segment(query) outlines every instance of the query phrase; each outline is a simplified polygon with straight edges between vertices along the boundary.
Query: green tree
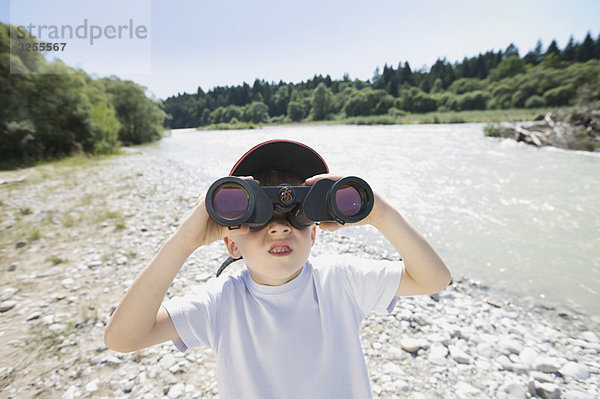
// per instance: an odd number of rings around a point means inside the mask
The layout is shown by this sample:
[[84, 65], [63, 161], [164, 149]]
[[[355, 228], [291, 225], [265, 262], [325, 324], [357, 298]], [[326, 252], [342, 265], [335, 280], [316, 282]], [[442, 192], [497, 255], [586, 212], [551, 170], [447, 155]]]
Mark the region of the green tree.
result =
[[443, 91], [443, 83], [441, 79], [442, 78], [437, 78], [434, 83], [430, 91], [431, 94], [439, 93]]
[[516, 55], [511, 56], [502, 60], [494, 70], [490, 74], [490, 80], [500, 80], [504, 78], [514, 76], [521, 73], [525, 72], [525, 62]]
[[472, 91], [479, 90], [483, 90], [486, 84], [483, 80], [475, 78], [462, 78], [456, 80], [452, 83], [448, 89], [448, 91], [452, 92], [456, 94], [463, 94]]
[[594, 42], [591, 36], [590, 32], [588, 32], [585, 37], [584, 40], [577, 50], [575, 56], [576, 61], [581, 62], [585, 62], [593, 58], [594, 58]]
[[145, 94], [145, 88], [131, 81], [123, 81], [116, 77], [99, 79], [110, 97], [118, 118], [122, 126], [119, 132], [119, 137], [120, 141], [126, 144], [139, 144], [157, 140], [162, 137], [163, 125], [166, 115], [159, 102], [148, 98]]
[[259, 123], [263, 123], [267, 121], [269, 114], [269, 109], [267, 105], [261, 102], [256, 101], [244, 107], [243, 112], [243, 120], [247, 122]]
[[323, 120], [328, 118], [333, 108], [333, 94], [330, 89], [326, 87], [324, 83], [320, 83], [314, 91], [312, 99], [312, 104], [313, 120]]
[[571, 36], [568, 43], [567, 44], [561, 55], [561, 59], [565, 61], [570, 62], [574, 61], [576, 56], [576, 51], [577, 47], [575, 42], [573, 38], [573, 36]]
[[114, 152], [119, 145], [118, 135], [121, 128], [121, 124], [118, 120], [116, 112], [112, 105], [109, 95], [102, 90], [102, 85], [95, 81], [87, 77], [87, 96], [91, 102], [91, 106], [88, 123], [90, 127], [92, 143], [93, 147], [88, 151], [98, 154], [109, 153]]
[[528, 64], [536, 65], [540, 63], [543, 57], [543, 47], [542, 42], [539, 38], [534, 49], [526, 54], [523, 58], [524, 62]]
[[302, 102], [296, 101], [292, 101], [288, 103], [287, 114], [292, 121], [300, 121], [305, 118], [306, 114], [306, 110]]
[[347, 116], [361, 116], [385, 114], [394, 105], [394, 98], [386, 93], [385, 90], [378, 90], [366, 89], [361, 91], [357, 91], [353, 93], [344, 106], [344, 111]]
[[544, 93], [543, 98], [546, 104], [550, 106], [557, 106], [568, 105], [573, 97], [575, 93], [572, 87], [567, 85], [563, 85], [549, 90]]
[[545, 55], [544, 53], [544, 57], [549, 55], [551, 54], [555, 54], [556, 56], [560, 56], [560, 51], [557, 44], [556, 40], [553, 40], [547, 49]]

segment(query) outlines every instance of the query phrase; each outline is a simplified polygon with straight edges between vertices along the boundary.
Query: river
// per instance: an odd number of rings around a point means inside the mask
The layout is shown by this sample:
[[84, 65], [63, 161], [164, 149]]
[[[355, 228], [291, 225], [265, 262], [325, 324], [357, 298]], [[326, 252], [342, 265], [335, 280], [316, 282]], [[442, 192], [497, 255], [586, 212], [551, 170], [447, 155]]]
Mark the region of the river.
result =
[[[455, 277], [465, 275], [513, 295], [532, 297], [551, 306], [561, 306], [600, 316], [600, 153], [569, 152], [550, 148], [539, 149], [514, 142], [484, 137], [482, 124], [457, 124], [453, 125], [335, 126], [299, 126], [267, 127], [258, 130], [216, 131], [175, 130], [157, 143], [143, 147], [144, 151], [179, 162], [209, 184], [217, 178], [228, 174], [235, 161], [247, 150], [261, 141], [276, 138], [298, 140], [317, 150], [336, 174], [360, 176], [397, 208], [431, 243], [445, 261]], [[372, 227], [353, 227], [343, 230], [345, 234], [366, 240], [382, 249], [391, 250], [391, 246]]]

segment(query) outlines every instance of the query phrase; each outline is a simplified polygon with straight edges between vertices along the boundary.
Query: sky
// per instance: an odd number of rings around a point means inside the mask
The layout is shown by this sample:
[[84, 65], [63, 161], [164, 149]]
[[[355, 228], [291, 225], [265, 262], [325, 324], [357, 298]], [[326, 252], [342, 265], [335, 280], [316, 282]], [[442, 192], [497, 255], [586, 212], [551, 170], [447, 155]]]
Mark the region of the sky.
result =
[[[386, 64], [394, 66], [408, 61], [412, 69], [428, 68], [440, 57], [452, 62], [490, 50], [503, 50], [513, 42], [523, 55], [533, 49], [540, 38], [545, 49], [554, 38], [562, 49], [571, 36], [580, 43], [589, 31], [595, 40], [600, 33], [600, 1], [596, 0], [502, 0], [444, 0], [405, 1], [311, 0], [295, 1], [273, 0], [232, 1], [180, 0], [0, 0], [0, 22], [31, 26], [49, 42], [67, 42], [66, 50], [46, 56], [59, 58], [68, 65], [81, 68], [94, 77], [115, 75], [122, 79], [130, 79], [146, 87], [150, 95], [163, 99], [182, 92], [195, 93], [200, 85], [205, 92], [216, 86], [235, 86], [247, 81], [250, 85], [257, 78], [271, 82], [300, 82], [320, 73], [339, 80], [346, 72], [351, 78], [371, 79], [376, 67]], [[49, 38], [51, 26], [83, 26], [79, 38]], [[92, 24], [104, 35], [93, 39]], [[120, 38], [115, 33], [122, 26]]]

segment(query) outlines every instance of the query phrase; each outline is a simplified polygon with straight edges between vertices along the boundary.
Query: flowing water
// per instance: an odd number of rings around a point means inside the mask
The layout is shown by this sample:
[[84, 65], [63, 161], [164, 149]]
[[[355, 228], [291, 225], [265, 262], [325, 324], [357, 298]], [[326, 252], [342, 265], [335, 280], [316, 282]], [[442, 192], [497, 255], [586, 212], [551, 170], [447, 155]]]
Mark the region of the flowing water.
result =
[[[259, 142], [275, 138], [298, 140], [317, 150], [336, 174], [360, 176], [397, 208], [432, 244], [446, 262], [455, 277], [466, 275], [517, 296], [535, 298], [544, 303], [581, 309], [593, 315], [600, 315], [600, 153], [569, 152], [555, 149], [539, 149], [509, 141], [484, 137], [482, 124], [452, 125], [342, 126], [267, 127], [259, 130], [225, 131], [176, 130], [158, 143], [145, 147], [145, 151], [179, 162], [209, 184], [217, 178], [228, 174], [235, 161], [246, 151]], [[345, 230], [346, 234], [356, 236], [389, 251], [393, 248], [374, 229], [353, 227]]]

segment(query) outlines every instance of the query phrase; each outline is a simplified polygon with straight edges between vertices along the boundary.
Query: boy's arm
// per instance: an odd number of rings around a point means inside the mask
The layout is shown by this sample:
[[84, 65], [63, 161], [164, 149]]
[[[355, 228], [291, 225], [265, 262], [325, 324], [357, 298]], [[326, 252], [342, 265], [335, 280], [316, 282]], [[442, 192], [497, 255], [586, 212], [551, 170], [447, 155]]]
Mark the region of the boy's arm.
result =
[[[396, 296], [404, 296], [436, 293], [444, 289], [451, 281], [450, 272], [437, 253], [421, 234], [408, 223], [397, 210], [375, 193], [374, 205], [371, 212], [367, 218], [357, 223], [348, 225], [360, 225], [371, 224], [379, 230], [401, 255], [405, 266]], [[340, 223], [332, 222], [320, 222], [321, 229], [333, 231], [343, 227]], [[341, 178], [329, 175], [319, 175], [306, 180], [306, 185], [311, 185], [318, 180], [324, 178], [336, 179]]]
[[376, 194], [374, 209], [376, 205], [382, 212], [380, 217], [371, 222], [388, 240], [401, 255], [405, 266], [396, 296], [401, 296], [427, 294], [432, 294], [443, 290], [451, 281], [450, 272], [438, 254], [424, 237], [402, 217], [400, 213]]
[[104, 340], [107, 347], [120, 352], [129, 352], [159, 343], [177, 338], [178, 334], [167, 312], [161, 305], [163, 298], [175, 276], [191, 253], [200, 246], [208, 244], [227, 235], [241, 234], [247, 231], [247, 226], [235, 231], [229, 231], [224, 227], [217, 224], [208, 216], [203, 199], [199, 199], [190, 214], [184, 221], [175, 234], [169, 238], [151, 261], [138, 275], [128, 290], [112, 316], [105, 331]]

